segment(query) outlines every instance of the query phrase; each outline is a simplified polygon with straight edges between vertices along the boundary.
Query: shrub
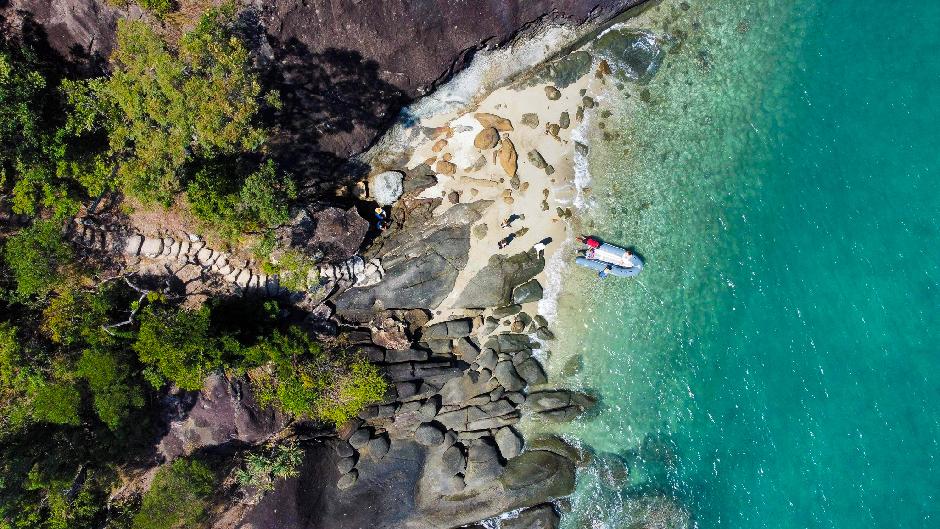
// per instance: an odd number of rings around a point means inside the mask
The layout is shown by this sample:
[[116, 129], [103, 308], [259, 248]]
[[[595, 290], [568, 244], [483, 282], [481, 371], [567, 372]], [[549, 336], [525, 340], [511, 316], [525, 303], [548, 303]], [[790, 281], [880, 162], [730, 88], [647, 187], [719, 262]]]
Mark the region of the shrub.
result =
[[172, 0], [137, 0], [141, 7], [157, 15], [163, 15], [168, 13], [174, 9], [176, 3]]
[[179, 459], [158, 471], [150, 488], [143, 496], [140, 510], [133, 520], [133, 529], [168, 529], [197, 527], [200, 522], [204, 520], [209, 498], [216, 486], [217, 478], [214, 472], [205, 464], [195, 459]]
[[294, 444], [278, 445], [270, 454], [252, 453], [247, 455], [244, 468], [239, 470], [236, 476], [240, 485], [247, 487], [255, 487], [262, 491], [273, 489], [275, 480], [289, 478], [298, 475], [298, 469], [303, 457], [302, 451]]
[[210, 333], [210, 313], [206, 307], [196, 311], [186, 310], [177, 311], [148, 305], [141, 313], [139, 330], [133, 347], [142, 363], [147, 367], [143, 375], [153, 387], [158, 388], [168, 381], [186, 390], [196, 390], [201, 388], [204, 377], [221, 365], [221, 352], [218, 341]]
[[22, 296], [46, 296], [61, 279], [60, 269], [72, 256], [71, 248], [64, 242], [61, 236], [59, 223], [52, 220], [40, 220], [11, 237], [7, 242], [4, 249], [4, 258], [12, 271], [17, 284], [16, 291]]
[[80, 424], [79, 409], [81, 402], [81, 396], [78, 390], [71, 384], [64, 382], [52, 382], [50, 383], [43, 383], [33, 390], [33, 395], [31, 400], [32, 412], [33, 417], [38, 420], [52, 423], [76, 426]]
[[127, 362], [119, 359], [113, 351], [89, 349], [84, 352], [77, 365], [77, 374], [86, 380], [92, 393], [95, 410], [101, 420], [112, 430], [117, 430], [132, 409], [142, 407], [144, 400], [139, 387], [130, 382], [130, 373]]
[[383, 399], [388, 386], [375, 366], [358, 357], [348, 357], [343, 354], [330, 355], [298, 328], [292, 327], [288, 333], [275, 332], [243, 352], [247, 365], [265, 366], [263, 370], [253, 373], [252, 381], [259, 402], [263, 405], [272, 404], [284, 411], [296, 416], [307, 416], [339, 425], [358, 414], [365, 405]]

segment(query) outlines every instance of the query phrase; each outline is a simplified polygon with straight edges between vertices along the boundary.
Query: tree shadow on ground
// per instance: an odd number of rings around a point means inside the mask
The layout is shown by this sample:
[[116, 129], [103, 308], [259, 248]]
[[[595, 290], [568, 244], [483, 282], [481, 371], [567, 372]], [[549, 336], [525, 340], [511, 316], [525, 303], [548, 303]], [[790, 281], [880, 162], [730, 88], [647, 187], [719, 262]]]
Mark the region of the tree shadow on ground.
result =
[[273, 42], [276, 67], [272, 68], [268, 80], [269, 85], [279, 91], [284, 106], [272, 117], [278, 128], [278, 133], [272, 142], [272, 152], [283, 168], [294, 173], [306, 196], [319, 197], [331, 194], [339, 187], [351, 184], [365, 176], [369, 166], [348, 159], [367, 149], [377, 137], [395, 122], [402, 108], [409, 100], [401, 89], [381, 78], [377, 62], [366, 59], [357, 51], [335, 48], [315, 52], [294, 37], [285, 42]]

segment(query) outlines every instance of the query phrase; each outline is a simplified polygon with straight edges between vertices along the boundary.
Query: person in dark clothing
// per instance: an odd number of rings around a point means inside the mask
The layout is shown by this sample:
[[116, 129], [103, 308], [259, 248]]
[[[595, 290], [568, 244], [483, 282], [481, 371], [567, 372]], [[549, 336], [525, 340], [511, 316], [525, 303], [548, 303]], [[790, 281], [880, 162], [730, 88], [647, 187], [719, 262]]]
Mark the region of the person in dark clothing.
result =
[[515, 214], [511, 214], [508, 218], [501, 223], [501, 228], [505, 229], [510, 228], [512, 223], [516, 220], [523, 218], [521, 215]]
[[598, 276], [602, 279], [606, 279], [606, 278], [609, 274], [609, 273], [612, 269], [612, 265], [607, 265], [603, 270], [598, 273]]
[[499, 249], [503, 249], [511, 243], [515, 237], [515, 233], [511, 233], [503, 239], [498, 242], [498, 245]]

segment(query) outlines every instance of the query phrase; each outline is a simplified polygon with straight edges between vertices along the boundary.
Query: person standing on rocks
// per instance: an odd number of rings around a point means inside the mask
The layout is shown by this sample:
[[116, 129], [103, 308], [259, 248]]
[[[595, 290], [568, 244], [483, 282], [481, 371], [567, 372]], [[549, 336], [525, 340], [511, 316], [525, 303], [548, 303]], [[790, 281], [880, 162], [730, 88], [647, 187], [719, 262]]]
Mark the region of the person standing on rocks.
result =
[[534, 245], [532, 249], [535, 251], [537, 257], [542, 258], [546, 249], [548, 244], [552, 241], [551, 237], [547, 237]]

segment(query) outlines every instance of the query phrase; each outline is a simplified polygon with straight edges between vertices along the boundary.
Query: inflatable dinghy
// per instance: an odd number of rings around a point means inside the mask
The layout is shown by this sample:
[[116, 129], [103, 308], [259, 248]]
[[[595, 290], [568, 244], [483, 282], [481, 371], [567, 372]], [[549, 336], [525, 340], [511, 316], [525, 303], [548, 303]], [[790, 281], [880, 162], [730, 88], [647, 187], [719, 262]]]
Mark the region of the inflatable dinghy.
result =
[[638, 267], [642, 270], [642, 261], [637, 255], [633, 254], [627, 255], [627, 251], [623, 248], [618, 247], [607, 243], [603, 243], [598, 248], [587, 251], [586, 258], [601, 261], [626, 268], [633, 268]]
[[[590, 259], [582, 257], [578, 257], [574, 262], [578, 265], [600, 272], [610, 267], [607, 273], [611, 275], [623, 277], [632, 277], [638, 275], [642, 269], [642, 263], [631, 267], [626, 267], [594, 259]], [[639, 262], [638, 257], [636, 262]]]

